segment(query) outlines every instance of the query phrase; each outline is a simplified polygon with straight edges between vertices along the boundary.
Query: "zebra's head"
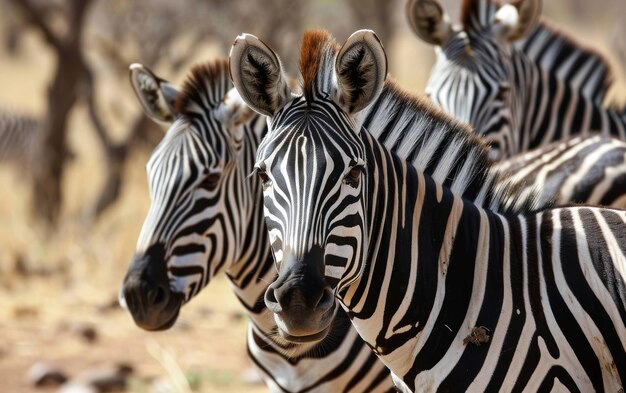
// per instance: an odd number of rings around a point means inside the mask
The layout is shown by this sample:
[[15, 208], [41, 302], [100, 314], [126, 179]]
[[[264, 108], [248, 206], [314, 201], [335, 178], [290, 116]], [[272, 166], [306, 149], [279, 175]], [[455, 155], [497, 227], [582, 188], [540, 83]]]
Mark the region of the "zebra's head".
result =
[[521, 0], [498, 6], [491, 0], [463, 0], [461, 26], [455, 26], [436, 0], [408, 0], [406, 11], [410, 26], [419, 38], [426, 42], [436, 46], [436, 60], [427, 83], [426, 92], [432, 100], [453, 116], [472, 125], [492, 146], [493, 158], [507, 157], [515, 146], [510, 139], [514, 130], [514, 109], [516, 97], [510, 92], [515, 84], [512, 43], [526, 36], [537, 23], [541, 10], [541, 0]]
[[231, 78], [246, 103], [255, 110], [268, 116], [268, 131], [257, 151], [255, 171], [262, 182], [266, 223], [279, 275], [266, 291], [265, 304], [273, 312], [281, 337], [294, 342], [309, 342], [322, 339], [327, 333], [337, 307], [334, 294], [358, 277], [364, 259], [366, 218], [365, 206], [366, 160], [358, 114], [378, 97], [383, 87], [387, 71], [386, 55], [381, 43], [372, 31], [362, 30], [352, 34], [340, 49], [328, 33], [319, 31], [306, 33], [301, 44], [300, 64], [302, 95], [293, 95], [286, 83], [281, 64], [276, 54], [256, 37], [245, 34], [236, 39], [231, 50], [230, 61]]
[[196, 66], [181, 89], [157, 77], [145, 67], [138, 65], [131, 66], [131, 81], [144, 110], [152, 119], [171, 124], [164, 137], [151, 155], [147, 167], [151, 204], [138, 241], [136, 252], [122, 285], [120, 301], [126, 304], [136, 323], [147, 330], [159, 330], [169, 328], [176, 321], [181, 305], [197, 294], [215, 274], [230, 267], [241, 257], [247, 223], [254, 215], [250, 211], [257, 204], [251, 199], [260, 194], [260, 186], [254, 178], [250, 182], [245, 178], [252, 170], [256, 148], [261, 138], [250, 125], [255, 118], [264, 130], [264, 121], [248, 108], [231, 86], [226, 59]]

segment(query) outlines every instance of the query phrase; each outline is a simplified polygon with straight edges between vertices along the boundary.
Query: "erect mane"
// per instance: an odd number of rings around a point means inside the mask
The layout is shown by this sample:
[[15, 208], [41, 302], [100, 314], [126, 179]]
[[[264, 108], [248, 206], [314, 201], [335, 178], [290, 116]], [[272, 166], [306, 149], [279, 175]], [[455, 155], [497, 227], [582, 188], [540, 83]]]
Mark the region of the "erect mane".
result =
[[183, 114], [190, 111], [194, 111], [193, 107], [197, 106], [200, 108], [216, 108], [220, 103], [226, 94], [232, 87], [229, 75], [228, 59], [223, 58], [218, 60], [202, 63], [194, 66], [189, 75], [183, 84], [180, 95], [174, 104], [176, 111]]
[[333, 69], [333, 65], [332, 61], [339, 48], [339, 46], [332, 36], [327, 31], [321, 30], [313, 30], [304, 33], [301, 43], [300, 50], [300, 60], [299, 65], [302, 90], [307, 103], [313, 101], [314, 92], [322, 91], [330, 86], [324, 86], [324, 81], [328, 81], [327, 76]]
[[[563, 81], [567, 85], [572, 86], [577, 91], [596, 102], [602, 102], [613, 80], [613, 75], [609, 63], [604, 55], [584, 44], [562, 29], [557, 27], [542, 17], [536, 27], [530, 32], [526, 38], [513, 45], [541, 68], [547, 70], [555, 70], [559, 64], [564, 64], [567, 60], [575, 61], [575, 69], [585, 66], [587, 70], [587, 77], [580, 77], [580, 74], [573, 73], [579, 78], [575, 81], [570, 73], [563, 78], [559, 75], [558, 79]], [[461, 11], [461, 22], [465, 29], [484, 29], [493, 24], [495, 13], [502, 1], [492, 0], [463, 0]], [[557, 52], [550, 60], [544, 56], [548, 51], [543, 50], [539, 51], [533, 51], [533, 45], [543, 48], [547, 43]], [[590, 83], [590, 76], [594, 76]]]
[[409, 93], [398, 85], [392, 78], [388, 78], [384, 88], [377, 101], [373, 103], [362, 113], [363, 125], [373, 135], [401, 158], [405, 159], [420, 171], [429, 174], [437, 183], [450, 188], [456, 195], [473, 199], [475, 203], [501, 213], [514, 213], [529, 212], [536, 209], [537, 196], [534, 192], [524, 196], [523, 200], [518, 198], [513, 187], [506, 184], [488, 156], [488, 147], [483, 140], [475, 134], [470, 126], [455, 119], [421, 96]]

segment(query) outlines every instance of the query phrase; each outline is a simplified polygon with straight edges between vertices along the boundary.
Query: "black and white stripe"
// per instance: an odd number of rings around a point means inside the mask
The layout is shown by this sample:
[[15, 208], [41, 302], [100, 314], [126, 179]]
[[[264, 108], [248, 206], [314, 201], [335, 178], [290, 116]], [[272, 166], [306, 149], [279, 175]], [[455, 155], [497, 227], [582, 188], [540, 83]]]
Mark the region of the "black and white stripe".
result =
[[[327, 328], [327, 314], [335, 309], [317, 299], [330, 287], [360, 334], [397, 377], [398, 385], [406, 391], [552, 391], [622, 391], [626, 375], [626, 211], [581, 206], [532, 212], [528, 207], [496, 211], [488, 210], [464, 196], [481, 168], [456, 172], [449, 186], [410, 164], [411, 159], [391, 152], [357, 124], [360, 110], [346, 103], [375, 101], [382, 88], [378, 77], [386, 72], [381, 47], [371, 32], [361, 30], [350, 37], [337, 53], [334, 42], [319, 36], [306, 40], [301, 53], [316, 52], [315, 73], [303, 68], [303, 90], [309, 94], [290, 97], [282, 104], [269, 107], [269, 129], [258, 149], [256, 167], [264, 189], [265, 218], [280, 275], [267, 291], [265, 301], [286, 336], [314, 340]], [[238, 90], [253, 109], [260, 97], [247, 94], [251, 80], [239, 73], [244, 53], [270, 57], [270, 50], [246, 34], [237, 38], [231, 52], [231, 74]], [[437, 158], [444, 168], [452, 166], [462, 157], [473, 154], [470, 138], [449, 138], [452, 126], [441, 129], [447, 144], [429, 146], [420, 152]], [[497, 193], [490, 206], [507, 206], [510, 193], [491, 189]], [[263, 93], [270, 98], [283, 93], [271, 88]]]
[[626, 142], [613, 138], [596, 135], [589, 137], [576, 137], [564, 142], [557, 142], [531, 151], [500, 162], [493, 168], [501, 172], [502, 177], [510, 182], [510, 186], [516, 189], [515, 194], [521, 195], [531, 193], [538, 199], [537, 206], [546, 206], [552, 203], [559, 206], [575, 203], [626, 208]]
[[[248, 353], [272, 392], [385, 392], [394, 390], [389, 372], [356, 333], [345, 313], [337, 313], [329, 337], [318, 343], [294, 344], [283, 339], [277, 334], [275, 322], [263, 302], [265, 288], [276, 276], [263, 219], [262, 193], [259, 179], [247, 177], [252, 171], [257, 147], [267, 128], [265, 117], [252, 112], [241, 100], [228, 79], [227, 62], [221, 61], [195, 67], [179, 93], [176, 87], [135, 66], [137, 76], [132, 78], [143, 105], [154, 119], [172, 123], [163, 140], [152, 154], [147, 167], [151, 199], [151, 205], [137, 245], [139, 259], [157, 244], [163, 244], [170, 285], [175, 292], [184, 294], [184, 302], [191, 301], [217, 274], [226, 273], [238, 298], [247, 311], [250, 321], [248, 332]], [[167, 92], [158, 91], [165, 82]]]
[[0, 162], [11, 163], [23, 167], [29, 167], [31, 163], [36, 136], [40, 128], [40, 124], [38, 120], [31, 116], [5, 109], [0, 109]]
[[[493, 157], [500, 159], [557, 141], [567, 140], [576, 135], [586, 136], [595, 133], [614, 136], [626, 141], [626, 116], [623, 111], [603, 106], [610, 79], [610, 71], [604, 59], [594, 51], [585, 48], [545, 22], [537, 22], [541, 1], [529, 0], [498, 6], [490, 0], [463, 0], [462, 28], [446, 26], [445, 39], [435, 42], [437, 59], [427, 83], [427, 92], [432, 100], [453, 116], [472, 125], [493, 147]], [[415, 24], [430, 17], [436, 20], [447, 18], [435, 0], [409, 0], [408, 17], [417, 34], [426, 39], [428, 34]], [[440, 8], [435, 17], [423, 12], [419, 5], [424, 3], [435, 4]], [[523, 31], [513, 37], [507, 35], [514, 26]]]

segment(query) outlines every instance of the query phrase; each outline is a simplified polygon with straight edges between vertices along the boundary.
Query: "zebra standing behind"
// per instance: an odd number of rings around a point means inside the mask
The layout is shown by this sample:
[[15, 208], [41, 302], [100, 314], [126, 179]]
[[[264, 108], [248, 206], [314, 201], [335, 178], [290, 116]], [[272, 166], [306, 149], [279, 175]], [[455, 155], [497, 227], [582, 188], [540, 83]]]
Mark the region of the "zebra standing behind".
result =
[[278, 335], [275, 322], [262, 300], [268, 284], [276, 277], [267, 234], [263, 221], [261, 184], [257, 178], [247, 178], [252, 171], [257, 147], [267, 128], [265, 118], [251, 111], [238, 97], [229, 80], [227, 62], [222, 60], [194, 67], [181, 89], [155, 75], [144, 66], [131, 65], [131, 82], [147, 114], [153, 119], [170, 125], [165, 137], [152, 154], [147, 166], [151, 204], [139, 238], [135, 255], [122, 285], [121, 303], [125, 303], [137, 325], [147, 330], [161, 330], [169, 328], [176, 322], [182, 306], [198, 294], [216, 275], [225, 272], [235, 293], [250, 318], [247, 343], [249, 356], [272, 392], [384, 392], [394, 390], [389, 372], [354, 330], [345, 313], [338, 313], [333, 319], [330, 334], [318, 343], [292, 343]]
[[613, 138], [597, 135], [586, 137], [576, 137], [564, 142], [556, 142], [497, 163], [494, 167], [509, 184], [522, 199], [531, 192], [538, 199], [537, 206], [547, 206], [552, 203], [557, 206], [575, 203], [581, 203], [622, 208], [626, 208], [626, 142]]
[[[231, 49], [230, 74], [240, 95], [251, 108], [269, 115], [269, 129], [258, 149], [255, 168], [263, 186], [265, 218], [279, 274], [265, 294], [265, 303], [273, 312], [281, 335], [299, 342], [314, 341], [327, 332], [338, 304], [320, 301], [331, 290], [347, 313], [361, 336], [392, 371], [401, 389], [408, 391], [525, 390], [622, 391], [626, 373], [626, 211], [586, 207], [561, 208], [534, 212], [524, 209], [497, 214], [461, 197], [481, 168], [466, 166], [448, 186], [413, 166], [375, 140], [358, 122], [358, 114], [379, 96], [386, 76], [386, 59], [383, 47], [371, 31], [358, 31], [338, 49], [330, 37], [317, 33], [305, 35], [301, 49], [302, 95], [292, 96], [283, 76], [276, 55], [253, 35], [238, 36]], [[425, 140], [422, 153], [450, 167], [460, 160], [471, 163], [474, 151], [465, 144], [472, 139], [460, 127], [441, 128], [443, 144]], [[511, 195], [500, 190], [492, 204], [506, 206]], [[395, 105], [410, 105], [409, 100]]]
[[436, 61], [425, 89], [432, 100], [453, 116], [470, 124], [492, 144], [494, 158], [500, 159], [576, 135], [587, 135], [597, 132], [626, 141], [626, 114], [613, 108], [604, 108], [603, 103], [610, 80], [610, 71], [604, 59], [594, 51], [584, 48], [572, 39], [543, 21], [538, 22], [541, 11], [541, 0], [524, 0], [498, 6], [490, 0], [464, 0], [462, 6], [461, 27], [453, 26], [437, 0], [408, 0], [407, 17], [414, 32], [423, 40], [436, 46]]
[[7, 110], [8, 109], [0, 109], [0, 162], [10, 163], [20, 167], [28, 169], [31, 167], [31, 163], [36, 136], [40, 128], [40, 124], [38, 120], [31, 116]]

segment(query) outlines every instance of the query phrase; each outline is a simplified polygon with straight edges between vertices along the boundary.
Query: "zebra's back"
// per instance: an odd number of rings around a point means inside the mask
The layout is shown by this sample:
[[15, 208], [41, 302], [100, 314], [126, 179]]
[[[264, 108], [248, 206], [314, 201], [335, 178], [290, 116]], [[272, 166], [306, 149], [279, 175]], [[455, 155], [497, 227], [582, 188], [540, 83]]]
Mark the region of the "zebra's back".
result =
[[502, 174], [520, 194], [535, 193], [540, 199], [539, 205], [545, 206], [552, 202], [557, 205], [563, 205], [571, 203], [579, 203], [626, 208], [626, 142], [614, 138], [599, 135], [591, 137], [576, 137], [564, 142], [557, 142], [540, 149], [536, 149], [502, 162], [496, 166]]

